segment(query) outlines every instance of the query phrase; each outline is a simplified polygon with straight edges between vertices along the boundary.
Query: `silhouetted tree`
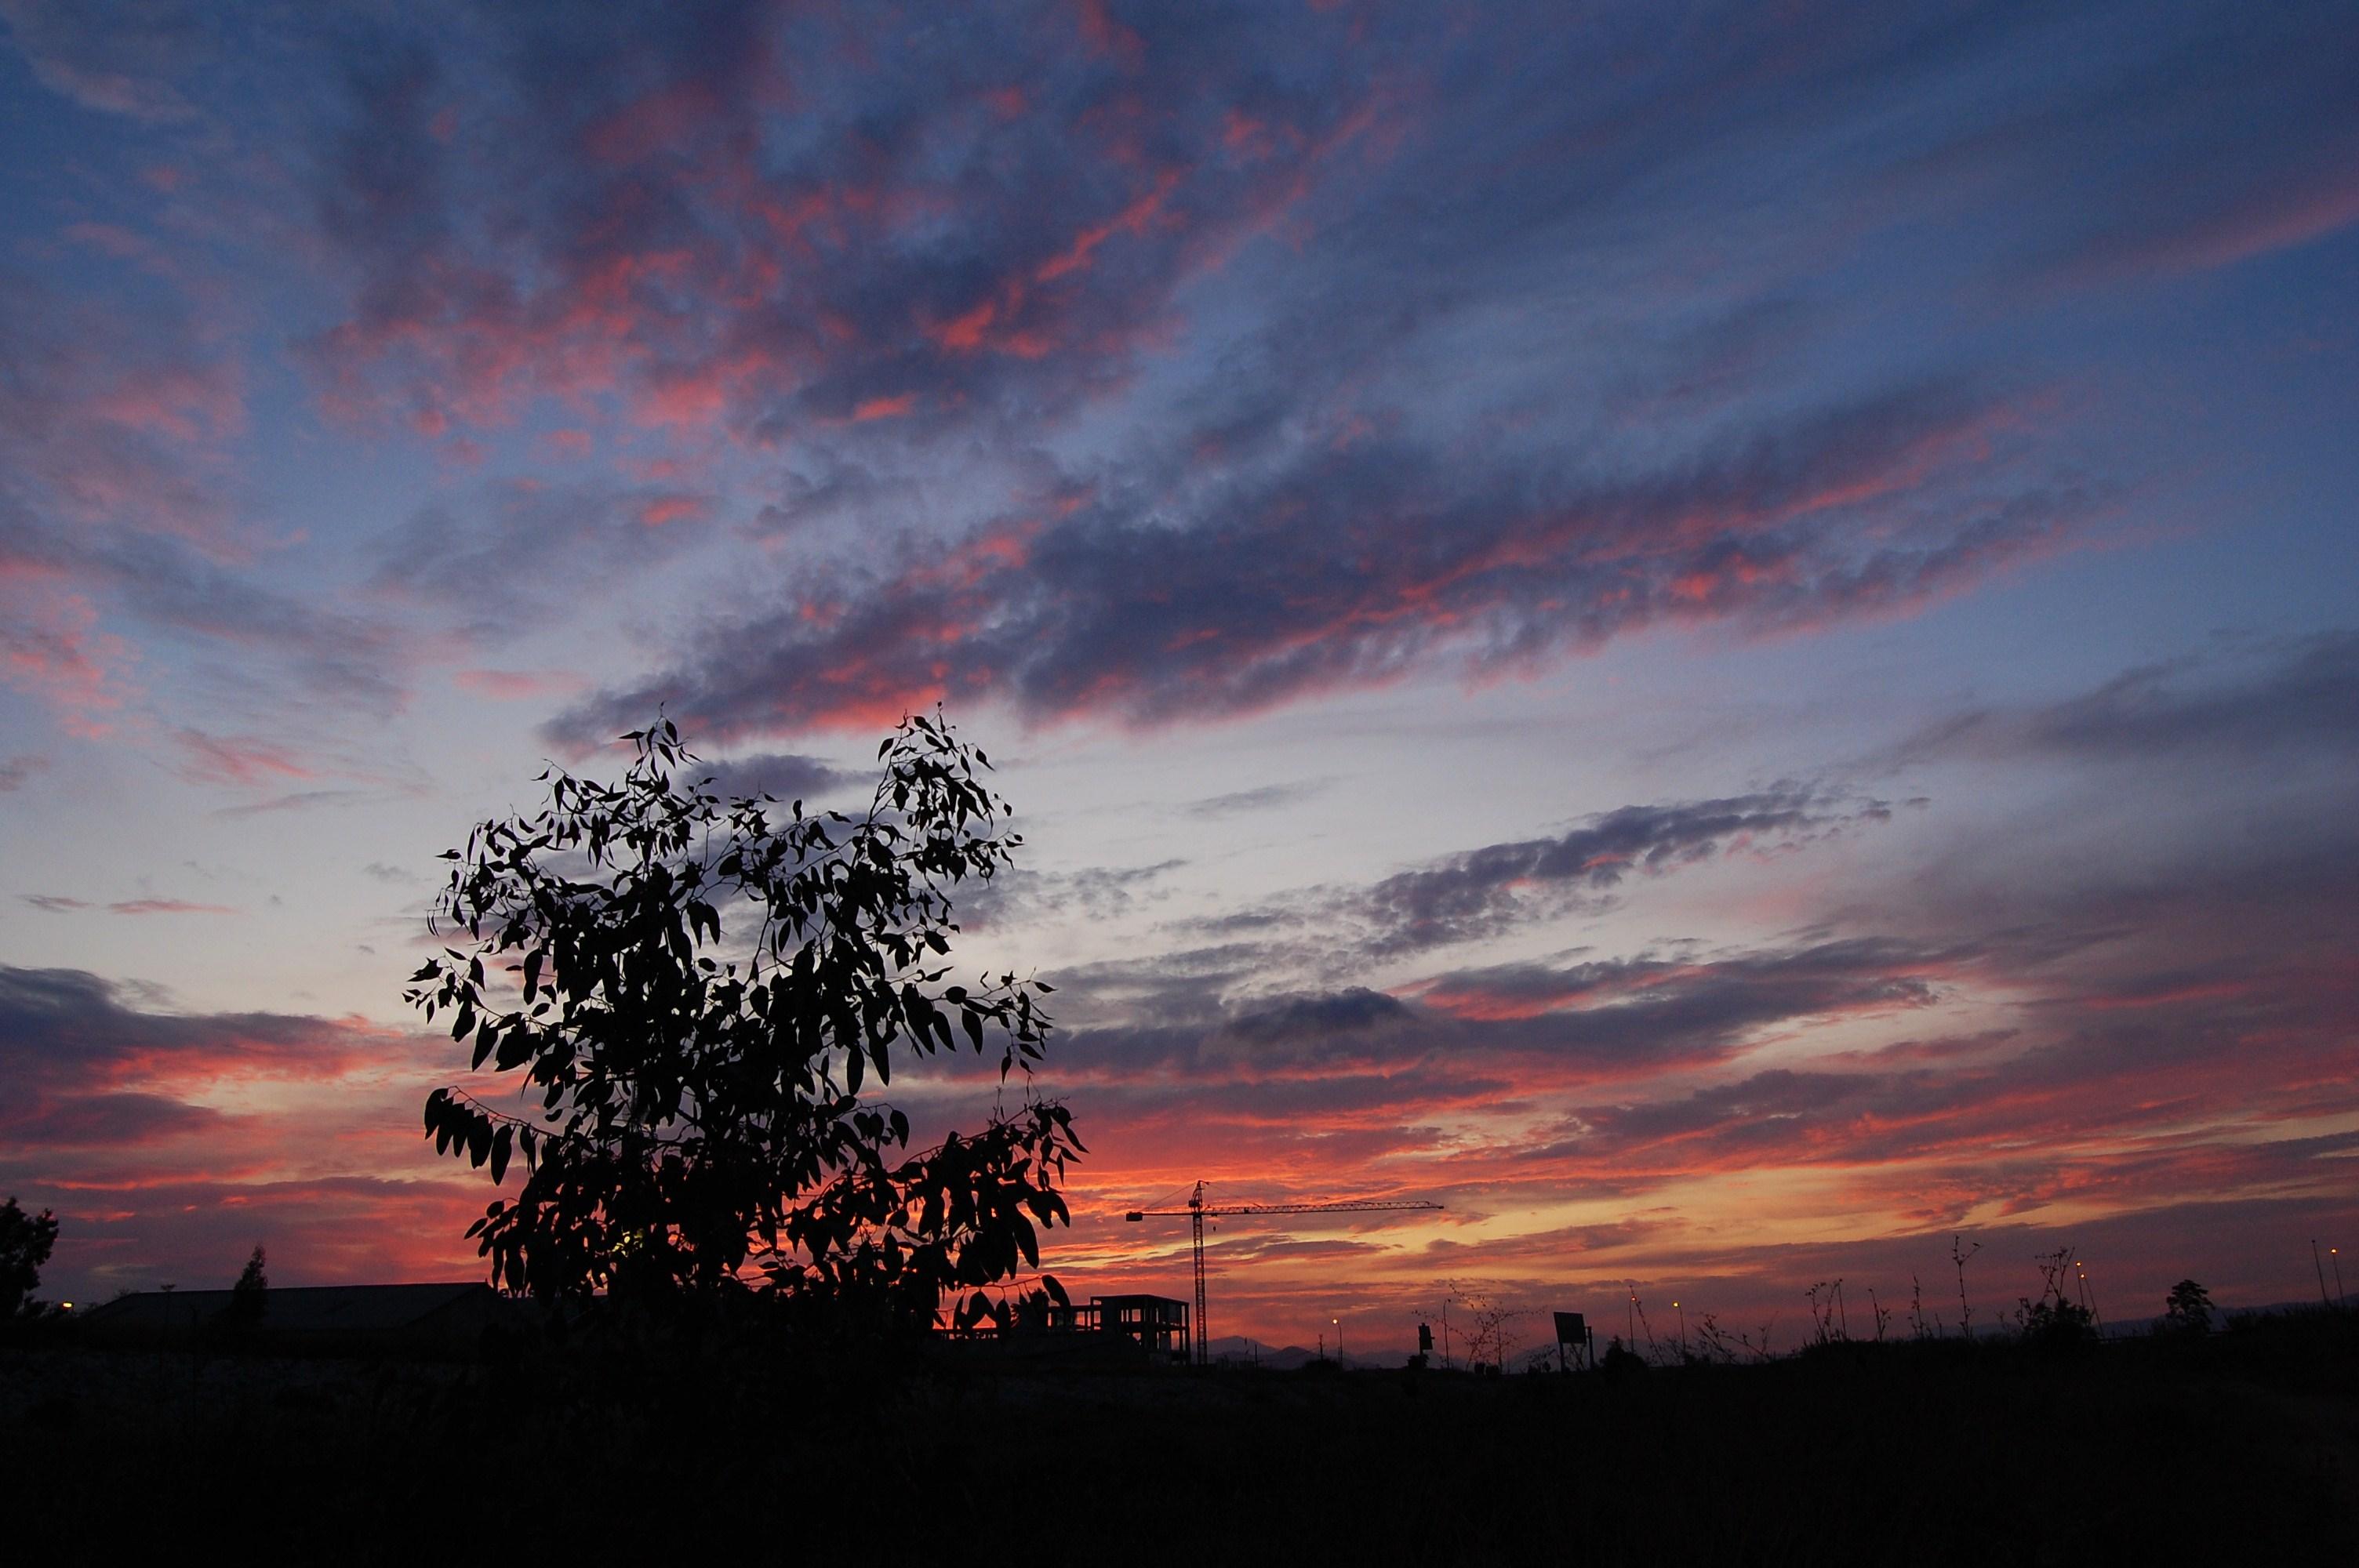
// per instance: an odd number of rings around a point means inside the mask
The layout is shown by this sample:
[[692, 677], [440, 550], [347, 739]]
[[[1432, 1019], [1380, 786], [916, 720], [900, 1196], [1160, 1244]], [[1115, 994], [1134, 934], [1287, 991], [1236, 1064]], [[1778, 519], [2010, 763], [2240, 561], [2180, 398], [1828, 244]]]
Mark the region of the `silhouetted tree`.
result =
[[40, 1268], [49, 1261], [60, 1227], [52, 1212], [44, 1208], [38, 1216], [27, 1214], [13, 1195], [0, 1205], [0, 1319], [38, 1311], [39, 1304], [31, 1298], [38, 1284]]
[[1007, 806], [976, 778], [990, 762], [940, 719], [909, 719], [878, 749], [882, 775], [862, 817], [712, 794], [669, 719], [626, 736], [636, 754], [621, 784], [604, 784], [547, 769], [548, 806], [535, 816], [483, 822], [470, 837], [436, 905], [435, 925], [469, 939], [418, 970], [405, 998], [473, 1046], [473, 1067], [523, 1073], [534, 1116], [507, 1114], [451, 1087], [429, 1096], [424, 1122], [439, 1149], [462, 1153], [501, 1183], [515, 1152], [528, 1173], [514, 1200], [495, 1200], [472, 1228], [498, 1283], [554, 1298], [603, 1290], [644, 1300], [733, 1292], [751, 1263], [758, 1289], [788, 1299], [845, 1303], [905, 1322], [929, 1322], [946, 1291], [962, 1291], [959, 1322], [1007, 1313], [982, 1292], [1038, 1262], [1036, 1227], [1071, 1219], [1055, 1185], [1079, 1145], [1062, 1106], [1035, 1099], [914, 1155], [907, 1115], [861, 1090], [910, 1060], [997, 1040], [1001, 1079], [1040, 1058], [1050, 1022], [1035, 1000], [1053, 988], [1006, 972], [970, 987], [947, 981], [953, 888], [1008, 865], [1022, 838], [1003, 828]]
[[265, 1248], [256, 1243], [232, 1289], [232, 1299], [223, 1314], [230, 1322], [248, 1325], [260, 1322], [265, 1311], [268, 1281], [265, 1271], [266, 1258]]
[[2177, 1282], [2168, 1293], [2162, 1326], [2173, 1332], [2208, 1333], [2212, 1326], [2212, 1303], [2206, 1289], [2190, 1277]]

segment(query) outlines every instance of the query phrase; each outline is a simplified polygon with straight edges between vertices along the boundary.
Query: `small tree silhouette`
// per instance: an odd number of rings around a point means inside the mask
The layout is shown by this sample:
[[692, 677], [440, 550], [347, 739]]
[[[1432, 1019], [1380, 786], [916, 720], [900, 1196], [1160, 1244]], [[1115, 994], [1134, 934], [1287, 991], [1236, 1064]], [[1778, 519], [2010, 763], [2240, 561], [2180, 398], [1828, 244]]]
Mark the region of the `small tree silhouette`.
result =
[[510, 1114], [449, 1087], [429, 1096], [423, 1120], [436, 1145], [503, 1180], [515, 1152], [527, 1171], [516, 1197], [494, 1201], [472, 1228], [498, 1283], [552, 1298], [606, 1292], [646, 1303], [734, 1292], [750, 1263], [762, 1291], [783, 1299], [851, 1304], [902, 1323], [930, 1321], [945, 1291], [967, 1291], [959, 1323], [1010, 1311], [983, 1292], [1038, 1261], [1036, 1227], [1070, 1219], [1056, 1185], [1078, 1143], [1062, 1106], [1035, 1099], [912, 1156], [908, 1115], [862, 1090], [903, 1063], [1000, 1037], [1000, 1080], [1040, 1057], [1050, 1022], [1035, 1000], [1053, 988], [1006, 972], [973, 986], [948, 983], [952, 890], [1011, 863], [1021, 836], [1002, 830], [1007, 805], [977, 780], [989, 760], [937, 719], [914, 718], [878, 748], [883, 772], [864, 816], [781, 810], [772, 798], [717, 797], [669, 719], [624, 736], [636, 755], [620, 784], [604, 784], [547, 769], [548, 806], [534, 816], [483, 822], [469, 838], [436, 904], [434, 926], [467, 938], [414, 974], [405, 998], [471, 1044], [473, 1067], [519, 1073], [538, 1107]]
[[256, 1243], [232, 1289], [232, 1300], [223, 1314], [231, 1323], [249, 1325], [260, 1322], [266, 1309], [268, 1281], [265, 1271], [266, 1256], [264, 1247]]
[[2212, 1303], [2206, 1289], [2190, 1277], [2176, 1283], [2166, 1296], [2166, 1310], [2161, 1325], [2166, 1331], [2198, 1334], [2208, 1334], [2212, 1327]]
[[0, 1205], [0, 1320], [39, 1311], [39, 1303], [31, 1297], [38, 1284], [40, 1269], [49, 1259], [59, 1230], [59, 1223], [51, 1211], [44, 1209], [38, 1215], [27, 1215], [13, 1195]]

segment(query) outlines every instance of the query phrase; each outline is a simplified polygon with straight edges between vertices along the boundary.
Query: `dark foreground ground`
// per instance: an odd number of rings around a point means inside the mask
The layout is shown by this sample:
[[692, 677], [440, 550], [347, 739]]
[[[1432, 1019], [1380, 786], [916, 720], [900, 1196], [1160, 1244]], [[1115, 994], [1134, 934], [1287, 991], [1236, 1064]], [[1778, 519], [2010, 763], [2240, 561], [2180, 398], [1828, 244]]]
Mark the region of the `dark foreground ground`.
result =
[[1646, 1369], [1625, 1377], [1471, 1379], [1436, 1374], [1010, 1368], [936, 1356], [798, 1357], [734, 1346], [544, 1348], [489, 1364], [96, 1347], [54, 1335], [0, 1340], [0, 1552], [20, 1562], [102, 1561], [151, 1540], [172, 1558], [469, 1563], [485, 1557], [669, 1562], [718, 1551], [733, 1561], [1235, 1563], [2299, 1563], [2359, 1562], [2359, 1318], [2319, 1313], [2185, 1342], [2132, 1342], [2058, 1354], [2001, 1345], [1842, 1345], [1769, 1365]]

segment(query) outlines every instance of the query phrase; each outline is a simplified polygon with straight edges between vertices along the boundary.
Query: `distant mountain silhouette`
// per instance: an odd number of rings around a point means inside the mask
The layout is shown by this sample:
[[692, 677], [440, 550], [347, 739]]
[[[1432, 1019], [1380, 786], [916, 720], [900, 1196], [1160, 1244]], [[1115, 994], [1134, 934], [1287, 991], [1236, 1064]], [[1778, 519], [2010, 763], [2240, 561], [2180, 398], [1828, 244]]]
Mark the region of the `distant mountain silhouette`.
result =
[[[1321, 1357], [1318, 1350], [1290, 1344], [1281, 1349], [1241, 1336], [1215, 1336], [1208, 1345], [1212, 1360], [1260, 1365], [1264, 1369], [1294, 1370]], [[1398, 1368], [1406, 1363], [1410, 1351], [1405, 1347], [1364, 1354], [1350, 1353], [1343, 1360], [1351, 1368]], [[1335, 1360], [1334, 1353], [1330, 1349], [1327, 1359]]]

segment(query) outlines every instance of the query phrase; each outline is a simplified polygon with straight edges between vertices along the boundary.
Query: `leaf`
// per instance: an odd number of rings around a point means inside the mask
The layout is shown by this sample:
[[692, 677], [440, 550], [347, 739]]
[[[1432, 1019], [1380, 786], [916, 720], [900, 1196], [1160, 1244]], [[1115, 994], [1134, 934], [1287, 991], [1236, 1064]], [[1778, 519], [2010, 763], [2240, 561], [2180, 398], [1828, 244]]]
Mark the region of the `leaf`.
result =
[[490, 1154], [490, 1168], [492, 1179], [496, 1186], [501, 1184], [509, 1162], [515, 1129], [511, 1124], [502, 1124], [494, 1138]]

